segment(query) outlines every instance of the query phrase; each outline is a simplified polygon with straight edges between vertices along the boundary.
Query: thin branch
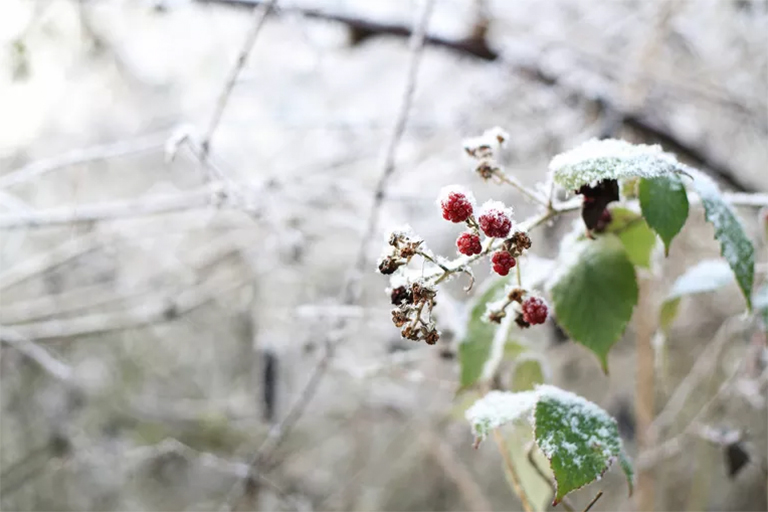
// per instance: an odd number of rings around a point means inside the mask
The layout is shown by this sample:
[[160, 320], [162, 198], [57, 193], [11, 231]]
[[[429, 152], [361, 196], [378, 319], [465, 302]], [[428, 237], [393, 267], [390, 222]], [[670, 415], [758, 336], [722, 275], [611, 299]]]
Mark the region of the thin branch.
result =
[[603, 491], [599, 491], [597, 494], [585, 508], [582, 512], [588, 512], [596, 503], [602, 496], [603, 495]]
[[61, 155], [32, 162], [20, 168], [0, 176], [0, 189], [6, 188], [28, 182], [56, 170], [71, 166], [89, 163], [124, 156], [144, 153], [163, 148], [168, 136], [168, 130], [146, 135], [135, 139], [119, 141], [70, 151]]
[[[37, 228], [129, 218], [154, 215], [207, 207], [211, 205], [219, 188], [211, 186], [207, 186], [195, 190], [182, 192], [172, 195], [152, 197], [136, 200], [124, 200], [100, 204], [83, 205], [72, 207], [55, 208], [24, 213], [0, 215], [0, 230], [11, 230], [27, 228]], [[229, 205], [225, 200], [223, 205]]]
[[[208, 159], [211, 141], [220, 122], [238, 78], [244, 67], [269, 14], [273, 9], [277, 2], [276, 0], [269, 0], [258, 4], [254, 7], [251, 25], [244, 42], [237, 56], [236, 61], [229, 74], [217, 101], [207, 129], [201, 141], [201, 160], [205, 163]], [[222, 175], [217, 177], [221, 179]]]
[[53, 356], [46, 350], [20, 334], [14, 330], [0, 325], [0, 341], [18, 351], [27, 358], [34, 362], [55, 379], [65, 384], [69, 385], [73, 385], [73, 369], [68, 365], [60, 361]]
[[[426, 0], [417, 21], [410, 40], [410, 55], [405, 88], [393, 131], [388, 143], [381, 176], [377, 185], [365, 233], [360, 246], [354, 272], [351, 278], [346, 280], [342, 296], [344, 305], [351, 305], [358, 301], [357, 281], [365, 264], [368, 247], [377, 224], [379, 212], [388, 180], [394, 170], [395, 154], [406, 125], [412, 102], [428, 23], [436, 0]], [[307, 382], [283, 419], [274, 425], [249, 462], [249, 473], [253, 473], [280, 445], [301, 417], [307, 406], [313, 399], [335, 353], [335, 346], [338, 341], [331, 333], [326, 341], [324, 353], [315, 366]], [[236, 482], [221, 505], [220, 510], [228, 510], [240, 500], [240, 482]], [[341, 318], [332, 333], [340, 333], [347, 321]]]
[[506, 472], [508, 476], [514, 492], [519, 498], [525, 512], [532, 512], [533, 508], [527, 495], [521, 484], [520, 479], [514, 467], [513, 461], [512, 461], [509, 449], [499, 429], [493, 429], [494, 440], [495, 440], [504, 461]]

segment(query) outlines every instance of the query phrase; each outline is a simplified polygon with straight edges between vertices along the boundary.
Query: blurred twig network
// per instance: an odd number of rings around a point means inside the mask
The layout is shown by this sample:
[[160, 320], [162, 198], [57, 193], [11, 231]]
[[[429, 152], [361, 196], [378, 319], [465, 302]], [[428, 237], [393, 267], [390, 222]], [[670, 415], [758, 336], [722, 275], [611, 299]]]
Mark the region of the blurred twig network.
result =
[[[721, 290], [677, 300], [678, 316], [664, 334], [651, 328], [642, 300], [663, 300], [676, 278], [697, 261], [720, 258], [720, 249], [700, 210], [692, 214], [668, 258], [661, 257], [628, 330], [612, 351], [610, 373], [553, 322], [525, 332], [526, 360], [537, 360], [540, 380], [576, 391], [613, 415], [639, 475], [631, 498], [617, 469], [553, 507], [551, 477], [526, 459], [529, 439], [507, 430], [504, 459], [490, 442], [475, 450], [464, 412], [485, 390], [459, 388], [459, 350], [471, 302], [491, 277], [487, 264], [476, 266], [471, 291], [463, 274], [447, 285], [435, 304], [441, 336], [434, 346], [407, 340], [393, 326], [388, 281], [376, 272], [377, 259], [393, 228], [408, 223], [440, 254], [455, 254], [456, 229], [441, 219], [434, 200], [446, 184], [470, 185], [478, 197], [501, 199], [523, 217], [537, 213], [537, 198], [557, 191], [540, 189], [552, 157], [592, 138], [617, 138], [661, 147], [713, 178], [727, 192], [755, 243], [757, 284], [768, 274], [765, 227], [768, 184], [768, 2], [764, 0], [130, 0], [2, 0], [0, 8], [0, 504], [3, 510], [541, 510], [767, 510], [767, 341], [730, 278]], [[461, 142], [498, 125], [509, 139], [499, 159], [513, 187], [479, 179]], [[530, 258], [554, 259], [560, 240], [578, 218], [569, 209], [536, 230]], [[503, 388], [523, 374], [504, 358], [488, 387]], [[509, 464], [518, 464], [531, 501], [520, 499], [504, 477]]]

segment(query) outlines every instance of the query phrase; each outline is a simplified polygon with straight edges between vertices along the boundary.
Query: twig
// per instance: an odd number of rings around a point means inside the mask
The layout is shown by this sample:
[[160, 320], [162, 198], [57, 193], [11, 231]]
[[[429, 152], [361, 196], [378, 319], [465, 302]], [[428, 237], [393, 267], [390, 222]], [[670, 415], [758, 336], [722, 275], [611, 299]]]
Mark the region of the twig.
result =
[[[255, 6], [253, 10], [253, 18], [244, 42], [239, 52], [235, 63], [230, 72], [220, 93], [207, 129], [202, 139], [200, 159], [206, 164], [209, 154], [211, 141], [220, 122], [238, 78], [253, 48], [257, 38], [262, 29], [269, 14], [276, 4], [277, 0], [269, 0]], [[223, 176], [217, 176], [220, 180]]]
[[[554, 493], [557, 491], [554, 483], [544, 472], [535, 461], [534, 456], [535, 445], [532, 441], [527, 451], [527, 458], [529, 462], [541, 479], [547, 483]], [[563, 497], [561, 501], [560, 501], [567, 512], [574, 512], [574, 509], [567, 497]]]
[[[357, 285], [359, 275], [365, 264], [368, 247], [376, 227], [379, 212], [388, 180], [394, 170], [395, 153], [405, 127], [412, 102], [427, 26], [435, 0], [426, 0], [411, 36], [410, 45], [410, 57], [404, 94], [393, 131], [388, 143], [382, 173], [376, 188], [373, 203], [370, 210], [367, 227], [359, 249], [353, 275], [346, 280], [342, 296], [344, 306], [356, 303], [358, 296]], [[283, 441], [303, 414], [307, 406], [314, 397], [335, 353], [335, 346], [338, 341], [330, 334], [325, 343], [323, 356], [317, 362], [307, 382], [283, 419], [274, 425], [249, 462], [249, 473], [253, 473]], [[239, 499], [240, 494], [239, 489], [241, 482], [237, 482], [232, 488], [221, 505], [220, 510], [229, 510]], [[346, 323], [346, 319], [341, 318], [333, 332], [339, 333]]]
[[[0, 215], [0, 230], [10, 230], [26, 228], [36, 228], [128, 218], [174, 212], [210, 206], [215, 193], [219, 188], [211, 186], [201, 188], [172, 195], [160, 196], [136, 200], [117, 201], [109, 203], [85, 205], [34, 211], [30, 213]], [[224, 205], [230, 204], [224, 200]]]
[[494, 440], [495, 440], [501, 453], [505, 466], [507, 475], [515, 493], [520, 500], [523, 508], [525, 512], [532, 512], [533, 508], [526, 493], [521, 484], [520, 479], [514, 467], [513, 461], [512, 461], [509, 449], [499, 429], [493, 429]]
[[73, 385], [73, 371], [71, 367], [55, 358], [46, 350], [20, 334], [16, 331], [0, 325], [0, 341], [18, 351], [26, 357], [37, 364], [51, 376], [57, 380], [67, 385]]
[[124, 156], [143, 153], [163, 148], [168, 136], [168, 130], [143, 136], [138, 138], [73, 150], [58, 156], [35, 161], [8, 173], [0, 176], [0, 189], [7, 188], [27, 182], [53, 171], [70, 166], [82, 164]]
[[595, 497], [592, 500], [586, 507], [583, 511], [584, 512], [588, 512], [602, 496], [603, 495], [603, 491], [599, 491]]
[[531, 200], [536, 203], [547, 207], [551, 207], [551, 201], [543, 197], [533, 190], [526, 187], [516, 178], [505, 173], [499, 170], [493, 174], [504, 183], [508, 184], [522, 193]]

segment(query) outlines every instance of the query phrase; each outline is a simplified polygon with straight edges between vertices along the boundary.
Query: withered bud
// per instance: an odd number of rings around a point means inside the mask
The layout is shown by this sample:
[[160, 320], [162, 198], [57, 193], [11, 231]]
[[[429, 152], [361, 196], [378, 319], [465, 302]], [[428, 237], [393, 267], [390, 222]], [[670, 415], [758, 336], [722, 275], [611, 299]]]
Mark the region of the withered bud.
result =
[[406, 313], [399, 309], [392, 309], [392, 319], [395, 326], [399, 328], [403, 326], [408, 321], [408, 317]]
[[393, 274], [402, 264], [393, 257], [389, 256], [382, 259], [379, 265], [378, 269], [381, 274], [388, 275]]
[[514, 288], [508, 293], [507, 298], [511, 301], [522, 303], [522, 300], [526, 293], [524, 289], [520, 288]]
[[516, 231], [503, 243], [504, 247], [514, 256], [518, 256], [528, 249], [532, 246], [532, 241], [526, 232]]
[[418, 241], [416, 242], [410, 242], [406, 244], [401, 248], [399, 253], [402, 258], [409, 259], [414, 255], [415, 255], [418, 249], [422, 242]]
[[521, 328], [526, 329], [524, 328], [529, 328], [531, 324], [525, 321], [524, 317], [523, 317], [522, 313], [518, 313], [515, 319], [516, 324]]
[[410, 325], [407, 325], [402, 329], [401, 334], [403, 338], [411, 340], [418, 341], [419, 337], [419, 332]]
[[404, 286], [400, 286], [393, 289], [391, 293], [391, 303], [394, 305], [399, 305], [404, 302], [407, 304], [413, 303], [413, 296], [411, 290]]
[[506, 311], [504, 310], [500, 310], [496, 311], [493, 311], [489, 312], [488, 317], [489, 321], [493, 323], [497, 323], [500, 324], [502, 319], [506, 316]]
[[426, 343], [430, 345], [432, 345], [436, 344], [439, 339], [439, 334], [437, 330], [433, 328], [431, 329], [426, 331], [424, 337]]
[[498, 170], [498, 167], [494, 165], [491, 161], [487, 160], [483, 160], [479, 162], [476, 168], [476, 172], [480, 175], [482, 179], [487, 180], [491, 178], [495, 175]]
[[434, 298], [436, 294], [434, 290], [428, 287], [422, 286], [420, 283], [416, 282], [412, 284], [411, 290], [414, 303], [419, 303], [423, 301], [428, 301]]

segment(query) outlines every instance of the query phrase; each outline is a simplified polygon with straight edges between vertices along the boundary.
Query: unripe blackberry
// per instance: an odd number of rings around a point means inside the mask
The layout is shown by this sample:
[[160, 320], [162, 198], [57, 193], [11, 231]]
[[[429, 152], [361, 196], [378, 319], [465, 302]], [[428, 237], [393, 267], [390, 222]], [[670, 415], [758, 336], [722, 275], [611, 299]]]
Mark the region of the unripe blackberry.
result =
[[480, 238], [477, 234], [470, 232], [463, 232], [458, 238], [456, 242], [458, 252], [464, 255], [470, 256], [478, 254], [482, 251], [482, 248]]
[[537, 297], [530, 297], [524, 301], [521, 308], [523, 315], [525, 321], [531, 324], [543, 324], [546, 320], [548, 313], [548, 309], [546, 303], [541, 299]]
[[510, 215], [511, 211], [498, 201], [489, 201], [483, 206], [483, 210], [478, 218], [480, 228], [486, 236], [496, 238], [504, 238], [508, 236], [512, 226], [511, 216]]
[[441, 208], [443, 218], [452, 222], [457, 223], [465, 222], [473, 213], [474, 209], [473, 205], [474, 199], [471, 193], [456, 185], [443, 188], [438, 199], [438, 203]]
[[492, 258], [493, 270], [498, 274], [502, 276], [508, 275], [510, 269], [516, 265], [516, 260], [509, 252], [505, 251], [498, 251], [493, 254]]

